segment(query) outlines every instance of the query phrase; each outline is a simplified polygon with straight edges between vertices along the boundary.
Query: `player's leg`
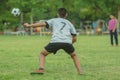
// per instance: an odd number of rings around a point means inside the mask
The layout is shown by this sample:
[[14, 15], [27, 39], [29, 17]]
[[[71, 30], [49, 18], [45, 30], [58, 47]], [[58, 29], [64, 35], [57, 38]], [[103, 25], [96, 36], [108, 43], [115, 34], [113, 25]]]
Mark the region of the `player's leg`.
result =
[[40, 62], [40, 68], [43, 69], [44, 69], [45, 59], [45, 57], [50, 53], [45, 49], [43, 49], [40, 54], [39, 60]]
[[79, 60], [75, 52], [74, 52], [71, 54], [70, 55], [73, 60], [75, 66], [79, 74], [83, 74], [82, 69], [81, 69]]
[[111, 29], [110, 31], [110, 38], [111, 44], [113, 47], [113, 33]]
[[116, 30], [115, 29], [114, 35], [116, 46], [118, 46], [118, 35]]
[[63, 49], [70, 55], [73, 60], [75, 66], [79, 74], [82, 74], [82, 70], [81, 69], [79, 60], [75, 52], [75, 50], [72, 44], [67, 44], [67, 43], [63, 45]]
[[49, 53], [54, 53], [55, 54], [59, 48], [57, 47], [60, 46], [56, 43], [50, 43], [41, 51], [39, 59], [40, 63], [40, 67], [39, 70], [35, 70], [35, 71], [31, 73], [33, 74], [43, 74], [44, 72], [45, 58]]
[[44, 74], [44, 70], [45, 58], [49, 53], [46, 49], [43, 49], [40, 54], [39, 60], [40, 62], [40, 68], [37, 70], [36, 70], [30, 74]]

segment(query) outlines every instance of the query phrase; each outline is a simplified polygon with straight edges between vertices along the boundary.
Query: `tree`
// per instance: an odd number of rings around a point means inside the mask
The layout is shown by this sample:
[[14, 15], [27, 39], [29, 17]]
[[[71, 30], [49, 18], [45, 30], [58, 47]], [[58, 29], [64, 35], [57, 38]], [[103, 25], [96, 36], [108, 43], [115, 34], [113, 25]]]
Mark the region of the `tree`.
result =
[[[80, 19], [81, 20], [94, 20], [92, 21], [99, 19], [103, 19], [105, 20], [109, 18], [109, 14], [113, 12], [116, 14], [118, 14], [118, 18], [120, 22], [120, 0], [56, 0], [58, 1], [54, 0], [0, 0], [1, 1], [0, 5], [0, 15], [1, 13], [0, 20], [0, 21], [2, 25], [2, 21], [8, 21], [12, 24], [10, 25], [18, 25], [19, 21], [20, 23], [20, 18], [18, 17], [12, 17], [14, 16], [10, 13], [13, 7], [14, 8], [18, 8], [23, 12], [24, 18], [25, 21], [30, 22], [30, 17], [33, 17], [33, 20], [37, 21], [45, 19], [46, 20], [50, 18], [56, 17], [57, 9], [61, 7], [66, 7], [69, 13], [68, 19], [76, 23], [77, 25], [75, 26], [79, 26]], [[1, 29], [1, 26], [0, 27]]]

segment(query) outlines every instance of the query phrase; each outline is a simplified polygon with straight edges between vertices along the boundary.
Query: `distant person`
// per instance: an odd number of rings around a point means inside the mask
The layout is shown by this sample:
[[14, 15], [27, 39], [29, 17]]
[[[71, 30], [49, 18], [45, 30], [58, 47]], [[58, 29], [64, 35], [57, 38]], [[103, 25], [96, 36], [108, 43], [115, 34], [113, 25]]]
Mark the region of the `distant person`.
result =
[[76, 34], [77, 34], [75, 29], [71, 22], [65, 19], [67, 16], [67, 10], [65, 8], [61, 8], [59, 9], [57, 14], [58, 18], [54, 18], [49, 20], [45, 22], [41, 22], [32, 24], [24, 23], [24, 26], [29, 27], [35, 27], [39, 26], [42, 27], [46, 26], [46, 28], [52, 28], [53, 34], [52, 32], [52, 37], [50, 43], [46, 46], [45, 47], [41, 52], [40, 55], [40, 68], [37, 70], [31, 73], [34, 74], [43, 74], [44, 72], [45, 57], [49, 54], [52, 53], [56, 54], [59, 49], [62, 49], [72, 57], [70, 58], [72, 58], [76, 68], [79, 74], [83, 74], [82, 73], [80, 66], [79, 60], [75, 52], [75, 50], [72, 44], [75, 42], [76, 42]]
[[118, 39], [117, 26], [118, 22], [117, 24], [117, 20], [114, 15], [111, 14], [110, 17], [110, 19], [108, 23], [108, 29], [110, 32], [110, 37], [111, 45], [113, 46], [114, 45], [113, 38], [114, 37], [116, 45], [117, 47], [118, 45]]
[[98, 24], [98, 27], [96, 28], [96, 32], [98, 35], [102, 34], [103, 22], [100, 21]]
[[93, 21], [92, 25], [93, 29], [96, 29], [97, 27], [97, 22], [95, 21]]
[[16, 26], [14, 30], [15, 32], [19, 31], [19, 26]]

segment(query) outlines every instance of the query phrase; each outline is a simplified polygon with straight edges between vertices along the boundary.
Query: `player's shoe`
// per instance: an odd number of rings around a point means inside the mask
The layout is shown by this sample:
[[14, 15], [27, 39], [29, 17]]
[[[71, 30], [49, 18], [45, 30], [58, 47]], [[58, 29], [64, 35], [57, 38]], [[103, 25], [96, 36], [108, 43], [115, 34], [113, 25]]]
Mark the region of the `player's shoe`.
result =
[[32, 72], [30, 73], [33, 74], [44, 74], [44, 68], [41, 68]]

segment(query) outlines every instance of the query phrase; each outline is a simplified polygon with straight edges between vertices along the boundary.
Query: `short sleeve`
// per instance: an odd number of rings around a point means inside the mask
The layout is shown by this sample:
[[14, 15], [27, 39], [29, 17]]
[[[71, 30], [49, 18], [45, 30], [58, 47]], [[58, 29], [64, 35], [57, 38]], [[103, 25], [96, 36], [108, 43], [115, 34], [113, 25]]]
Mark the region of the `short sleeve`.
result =
[[72, 36], [76, 36], [77, 34], [75, 27], [71, 24], [71, 28], [70, 31]]
[[53, 26], [53, 19], [49, 19], [51, 20], [47, 20], [46, 23], [46, 27], [48, 28]]

